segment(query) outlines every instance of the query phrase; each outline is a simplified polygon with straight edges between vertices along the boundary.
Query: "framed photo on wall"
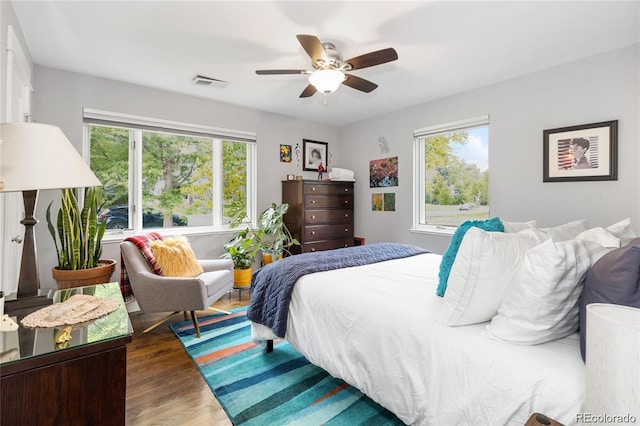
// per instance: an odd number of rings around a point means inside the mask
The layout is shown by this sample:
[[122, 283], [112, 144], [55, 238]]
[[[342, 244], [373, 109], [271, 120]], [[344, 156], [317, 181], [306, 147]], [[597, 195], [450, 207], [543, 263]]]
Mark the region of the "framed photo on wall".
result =
[[543, 131], [543, 182], [595, 181], [602, 180], [617, 180], [617, 120], [603, 122], [553, 129]]
[[328, 163], [327, 165], [328, 154], [328, 143], [303, 139], [303, 170], [308, 171], [317, 171], [320, 163], [322, 163], [326, 170]]

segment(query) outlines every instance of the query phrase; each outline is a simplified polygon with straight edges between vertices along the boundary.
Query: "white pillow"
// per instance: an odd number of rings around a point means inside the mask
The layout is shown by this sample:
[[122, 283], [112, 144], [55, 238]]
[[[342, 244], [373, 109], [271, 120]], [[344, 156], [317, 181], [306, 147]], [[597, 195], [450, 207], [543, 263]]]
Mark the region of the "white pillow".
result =
[[586, 241], [591, 241], [596, 243], [603, 247], [612, 248], [619, 248], [621, 245], [621, 240], [610, 232], [605, 229], [601, 227], [597, 227], [583, 231], [579, 235], [575, 237], [575, 240]]
[[576, 332], [579, 326], [579, 300], [582, 290], [582, 278], [592, 264], [610, 250], [591, 241], [581, 240], [573, 240], [556, 243], [549, 239], [528, 251], [514, 280], [508, 289], [498, 313], [487, 327], [488, 335], [504, 342], [533, 345], [555, 340]]
[[621, 246], [625, 246], [634, 239], [638, 237], [633, 230], [630, 225], [630, 220], [631, 219], [627, 218], [623, 220], [607, 227], [606, 230], [613, 234], [621, 240]]
[[533, 220], [525, 222], [511, 222], [502, 220], [504, 228], [504, 232], [510, 233], [517, 232], [527, 229], [534, 228], [537, 226], [537, 221]]
[[542, 241], [550, 238], [556, 242], [574, 239], [579, 234], [587, 229], [587, 223], [585, 219], [574, 221], [558, 226], [547, 228], [534, 228], [523, 231], [524, 232], [528, 232], [534, 234], [538, 239]]
[[513, 233], [488, 232], [473, 226], [468, 230], [463, 239], [451, 269], [445, 294], [443, 308], [441, 312], [441, 319], [444, 324], [452, 326], [478, 323], [488, 321], [496, 314], [508, 285], [517, 271], [526, 251], [539, 244], [540, 240], [525, 232]]

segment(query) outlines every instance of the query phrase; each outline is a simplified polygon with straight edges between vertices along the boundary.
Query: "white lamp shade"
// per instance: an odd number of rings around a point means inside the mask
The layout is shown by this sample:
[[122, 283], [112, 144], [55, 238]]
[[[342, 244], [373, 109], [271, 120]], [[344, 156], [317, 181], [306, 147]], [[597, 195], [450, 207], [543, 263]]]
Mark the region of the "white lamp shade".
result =
[[587, 305], [586, 352], [586, 394], [584, 412], [599, 417], [600, 424], [630, 423], [624, 420], [624, 416], [640, 420], [640, 309], [613, 304], [595, 303]]
[[31, 190], [86, 187], [99, 186], [101, 183], [75, 148], [58, 127], [50, 125], [37, 123], [2, 123], [0, 129], [0, 176], [4, 182], [4, 188], [0, 192], [9, 192]]
[[319, 92], [326, 93], [330, 93], [336, 91], [339, 87], [341, 83], [345, 80], [345, 76], [343, 72], [333, 69], [323, 69], [315, 72], [309, 76], [309, 81]]

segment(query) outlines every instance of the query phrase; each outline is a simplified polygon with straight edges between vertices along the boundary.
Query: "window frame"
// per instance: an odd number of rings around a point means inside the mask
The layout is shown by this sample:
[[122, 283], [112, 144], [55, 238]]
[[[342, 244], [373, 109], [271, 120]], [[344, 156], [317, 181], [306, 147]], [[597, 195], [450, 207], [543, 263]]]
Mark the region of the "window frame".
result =
[[413, 135], [413, 210], [412, 227], [409, 232], [439, 235], [453, 235], [458, 227], [452, 226], [428, 224], [425, 203], [426, 168], [425, 163], [426, 150], [423, 141], [425, 137], [451, 132], [460, 131], [467, 129], [485, 126], [490, 127], [490, 116], [487, 114], [472, 118], [446, 123], [431, 126], [414, 130]]
[[112, 112], [88, 108], [83, 108], [83, 133], [82, 150], [85, 161], [90, 165], [91, 135], [91, 126], [123, 128], [129, 131], [129, 207], [135, 214], [131, 215], [131, 229], [121, 230], [110, 230], [105, 233], [105, 241], [120, 239], [124, 236], [150, 231], [142, 227], [142, 216], [137, 212], [142, 204], [142, 135], [143, 131], [160, 132], [201, 137], [212, 139], [213, 161], [213, 182], [212, 195], [214, 202], [211, 225], [179, 227], [153, 228], [153, 231], [165, 235], [176, 235], [224, 233], [231, 230], [228, 224], [223, 224], [223, 205], [222, 201], [223, 191], [222, 161], [223, 141], [246, 143], [247, 216], [255, 223], [257, 212], [257, 138], [255, 133], [200, 125], [128, 114]]

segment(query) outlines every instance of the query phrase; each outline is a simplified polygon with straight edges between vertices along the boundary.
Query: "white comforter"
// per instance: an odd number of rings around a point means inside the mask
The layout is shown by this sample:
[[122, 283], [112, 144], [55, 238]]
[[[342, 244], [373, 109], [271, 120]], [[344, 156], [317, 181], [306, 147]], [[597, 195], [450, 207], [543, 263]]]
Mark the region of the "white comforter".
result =
[[[538, 346], [520, 346], [499, 342], [484, 335], [485, 324], [449, 328], [437, 320], [443, 299], [435, 295], [440, 255], [424, 254], [407, 258], [352, 268], [317, 273], [301, 277], [293, 290], [286, 339], [313, 363], [351, 384], [394, 413], [407, 424], [426, 425], [524, 425], [531, 413], [540, 412], [565, 424], [576, 424], [576, 416], [582, 409], [585, 377], [584, 364], [580, 356], [578, 334]], [[253, 323], [253, 338], [257, 340], [275, 337], [266, 327]]]

